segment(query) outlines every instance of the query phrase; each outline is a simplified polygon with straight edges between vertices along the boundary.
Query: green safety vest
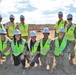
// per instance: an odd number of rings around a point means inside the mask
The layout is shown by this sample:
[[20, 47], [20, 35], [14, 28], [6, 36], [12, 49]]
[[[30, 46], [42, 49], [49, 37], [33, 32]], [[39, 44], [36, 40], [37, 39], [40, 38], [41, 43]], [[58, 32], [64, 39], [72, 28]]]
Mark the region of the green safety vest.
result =
[[2, 24], [0, 27], [0, 30], [4, 28], [4, 26]]
[[15, 56], [17, 56], [22, 53], [23, 53], [24, 49], [25, 46], [24, 46], [26, 42], [26, 40], [22, 39], [22, 44], [19, 44], [19, 47], [16, 40], [16, 45], [14, 44], [14, 40], [12, 40], [11, 45], [12, 51]]
[[28, 47], [31, 54], [31, 56], [35, 56], [33, 55], [37, 52], [38, 44], [37, 40], [32, 48], [32, 51], [30, 48], [30, 40], [28, 43]]
[[14, 27], [10, 21], [8, 24], [8, 36], [13, 37], [14, 35], [14, 31], [16, 28], [16, 24], [14, 24]]
[[62, 20], [59, 24], [59, 26], [57, 21], [55, 26], [56, 28], [56, 33], [59, 33], [59, 28], [62, 28], [60, 27], [64, 28], [65, 20]]
[[25, 24], [23, 26], [21, 22], [19, 25], [19, 30], [21, 31], [21, 35], [24, 36], [28, 36], [28, 26], [29, 25]]
[[[7, 47], [8, 39], [11, 43], [11, 41], [7, 36], [6, 39], [3, 43], [2, 45], [2, 40], [0, 38], [0, 51], [1, 51], [5, 50], [8, 46]], [[10, 51], [8, 51], [3, 54], [6, 56], [10, 54]]]
[[67, 27], [65, 28], [66, 30], [65, 37], [70, 41], [74, 41], [75, 39], [74, 35], [75, 25], [71, 24], [73, 25], [70, 27], [68, 31], [67, 32]]
[[59, 42], [57, 37], [55, 40], [55, 46], [54, 55], [57, 56], [61, 55], [65, 48], [67, 44], [67, 39], [64, 37], [60, 46], [59, 47]]
[[45, 56], [50, 49], [50, 47], [51, 39], [48, 38], [44, 46], [43, 45], [43, 39], [40, 40], [40, 54]]

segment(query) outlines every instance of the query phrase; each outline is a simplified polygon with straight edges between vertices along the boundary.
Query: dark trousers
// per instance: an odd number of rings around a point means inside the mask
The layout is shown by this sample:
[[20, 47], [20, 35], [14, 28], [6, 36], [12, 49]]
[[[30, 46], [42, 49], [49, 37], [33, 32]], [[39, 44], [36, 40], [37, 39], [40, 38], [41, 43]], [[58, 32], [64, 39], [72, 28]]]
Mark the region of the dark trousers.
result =
[[20, 55], [16, 56], [13, 55], [14, 65], [17, 66], [20, 64], [21, 61], [23, 67], [24, 65], [25, 67], [25, 59], [21, 60], [20, 57], [22, 53]]

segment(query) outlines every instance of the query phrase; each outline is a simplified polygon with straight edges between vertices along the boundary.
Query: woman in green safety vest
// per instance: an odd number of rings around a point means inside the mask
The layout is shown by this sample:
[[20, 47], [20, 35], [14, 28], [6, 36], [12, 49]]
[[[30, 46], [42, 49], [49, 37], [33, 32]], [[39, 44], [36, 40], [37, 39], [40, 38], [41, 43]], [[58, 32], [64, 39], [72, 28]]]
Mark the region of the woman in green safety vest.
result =
[[76, 39], [76, 25], [72, 23], [73, 17], [73, 15], [72, 14], [68, 14], [67, 17], [67, 25], [65, 29], [66, 29], [65, 37], [68, 39], [70, 46], [69, 45], [70, 52], [71, 58], [70, 56], [71, 60], [70, 58], [70, 63], [72, 63], [72, 61], [75, 56], [74, 48]]
[[[51, 39], [48, 37], [50, 33], [50, 30], [48, 28], [44, 28], [42, 34], [43, 32], [43, 37], [39, 42], [40, 55], [40, 60], [41, 58], [42, 65], [45, 65], [47, 70], [51, 69], [49, 68], [52, 67], [53, 61], [53, 57], [52, 59], [53, 55], [52, 57], [52, 52], [49, 53], [50, 50], [51, 52]], [[51, 56], [51, 61], [50, 58], [50, 54]]]
[[0, 32], [0, 56], [3, 57], [1, 56], [6, 56], [7, 57], [10, 53], [9, 48], [10, 50], [11, 45], [11, 41], [6, 35], [6, 30], [5, 29], [1, 29]]
[[34, 67], [36, 62], [38, 64], [39, 64], [39, 60], [38, 59], [40, 56], [38, 46], [38, 41], [36, 39], [36, 32], [35, 31], [31, 31], [30, 34], [30, 39], [31, 37], [30, 41], [28, 41], [27, 53], [28, 53], [29, 58], [28, 58], [30, 66], [30, 67]]
[[58, 65], [62, 65], [60, 67], [62, 68], [63, 67], [64, 72], [69, 73], [69, 57], [68, 59], [69, 55], [69, 44], [67, 38], [65, 38], [64, 34], [65, 36], [65, 29], [61, 27], [60, 29], [59, 27], [59, 33], [58, 37], [53, 40], [52, 45], [53, 53], [55, 57], [56, 61], [56, 67]]
[[12, 54], [11, 59], [13, 55], [13, 57], [14, 65], [17, 66], [21, 63], [20, 62], [22, 63], [22, 68], [25, 68], [25, 60], [24, 56], [26, 51], [26, 40], [25, 40], [21, 37], [21, 33], [17, 28], [14, 32], [13, 41], [12, 39], [11, 46], [11, 56]]

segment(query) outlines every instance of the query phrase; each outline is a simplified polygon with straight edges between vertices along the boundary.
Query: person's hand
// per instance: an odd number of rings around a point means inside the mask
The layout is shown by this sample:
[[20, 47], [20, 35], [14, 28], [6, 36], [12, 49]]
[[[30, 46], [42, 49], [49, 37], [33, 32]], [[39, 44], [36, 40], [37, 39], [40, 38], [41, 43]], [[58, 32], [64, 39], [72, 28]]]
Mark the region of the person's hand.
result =
[[20, 57], [21, 61], [22, 60], [24, 59], [24, 55], [22, 54]]

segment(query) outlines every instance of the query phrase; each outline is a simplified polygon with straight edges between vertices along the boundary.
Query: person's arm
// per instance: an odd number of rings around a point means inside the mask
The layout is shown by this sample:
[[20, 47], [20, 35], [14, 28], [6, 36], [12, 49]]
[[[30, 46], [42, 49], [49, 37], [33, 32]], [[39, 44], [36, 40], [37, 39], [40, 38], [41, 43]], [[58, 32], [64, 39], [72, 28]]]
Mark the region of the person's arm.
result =
[[11, 41], [8, 40], [7, 44], [7, 48], [5, 48], [2, 52], [1, 50], [2, 54], [3, 54], [9, 50], [11, 46]]
[[6, 23], [4, 28], [6, 29], [7, 35], [8, 37], [8, 23]]
[[27, 50], [27, 44], [26, 42], [24, 46], [25, 46], [24, 49], [23, 54], [24, 56]]
[[[74, 37], [75, 37], [75, 40], [76, 40], [76, 26], [74, 31]], [[75, 42], [76, 42], [76, 41]]]

